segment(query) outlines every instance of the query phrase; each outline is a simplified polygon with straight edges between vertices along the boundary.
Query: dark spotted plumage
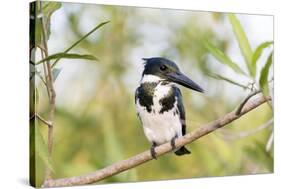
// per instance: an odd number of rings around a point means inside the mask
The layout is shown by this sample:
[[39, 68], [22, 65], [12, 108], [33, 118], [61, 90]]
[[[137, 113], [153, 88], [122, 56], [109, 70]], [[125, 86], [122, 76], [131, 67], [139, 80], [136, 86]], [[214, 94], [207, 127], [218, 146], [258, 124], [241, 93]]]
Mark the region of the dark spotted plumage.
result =
[[[185, 111], [182, 100], [182, 95], [178, 87], [173, 86], [171, 92], [165, 97], [160, 100], [160, 105], [161, 103], [163, 107], [162, 108], [160, 111], [160, 113], [163, 113], [164, 111], [168, 111], [174, 107], [173, 104], [174, 106], [175, 101], [177, 101], [177, 108], [174, 113], [174, 115], [180, 114], [180, 116], [182, 127], [182, 135], [185, 135], [186, 133]], [[190, 153], [189, 150], [188, 153]]]
[[167, 59], [159, 57], [150, 58], [144, 59], [146, 61], [140, 85], [137, 89], [135, 95], [135, 101], [138, 114], [141, 121], [146, 136], [152, 145], [151, 150], [151, 154], [153, 158], [156, 158], [156, 154], [154, 149], [156, 146], [164, 143], [170, 141], [172, 148], [177, 156], [191, 153], [183, 146], [176, 149], [175, 139], [186, 134], [185, 111], [180, 90], [176, 87], [176, 83], [185, 87], [195, 90], [199, 92], [203, 92], [203, 89], [181, 72], [175, 63]]
[[[182, 95], [180, 91], [177, 87], [174, 87], [176, 92], [175, 96], [177, 97], [177, 110], [179, 111], [181, 123], [182, 125], [182, 135], [183, 137], [186, 133], [186, 124], [185, 111], [182, 99]], [[174, 152], [176, 153], [174, 154], [178, 155], [189, 154], [191, 153], [188, 149], [183, 146], [178, 150]]]
[[176, 87], [172, 87], [168, 94], [164, 97], [162, 99], [161, 98], [159, 102], [162, 106], [162, 107], [159, 113], [163, 113], [163, 112], [171, 110], [174, 106], [176, 99], [176, 89], [173, 89]]
[[180, 91], [177, 87], [174, 87], [176, 92], [175, 91], [175, 95], [177, 98], [177, 110], [180, 115], [180, 117], [182, 125], [182, 135], [185, 135], [186, 133], [186, 125], [185, 110], [183, 105], [182, 96], [181, 92]]
[[162, 108], [159, 113], [163, 113], [163, 112], [171, 110], [174, 106], [175, 101], [177, 101], [177, 108], [174, 113], [174, 115], [180, 114], [180, 117], [182, 125], [182, 135], [185, 135], [186, 133], [185, 113], [185, 109], [184, 108], [182, 99], [182, 95], [179, 89], [175, 86], [173, 86], [172, 89], [169, 94], [165, 97], [161, 99], [160, 98], [160, 103], [162, 106]]
[[153, 97], [155, 88], [157, 85], [158, 84], [154, 82], [152, 83], [144, 83], [140, 85], [137, 89], [135, 93], [135, 103], [138, 97], [140, 105], [146, 107], [146, 110], [150, 113], [152, 109], [151, 107], [153, 104]]

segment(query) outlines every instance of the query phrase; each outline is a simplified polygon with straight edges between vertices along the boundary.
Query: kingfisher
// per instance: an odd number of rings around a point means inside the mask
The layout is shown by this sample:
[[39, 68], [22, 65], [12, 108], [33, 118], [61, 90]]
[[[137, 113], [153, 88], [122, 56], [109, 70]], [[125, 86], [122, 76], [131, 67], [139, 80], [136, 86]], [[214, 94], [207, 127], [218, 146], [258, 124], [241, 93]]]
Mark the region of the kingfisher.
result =
[[137, 114], [140, 120], [146, 137], [151, 144], [150, 152], [152, 157], [156, 159], [155, 147], [169, 141], [174, 152], [178, 156], [191, 153], [188, 149], [183, 146], [177, 149], [175, 146], [175, 139], [186, 134], [185, 110], [180, 89], [175, 85], [178, 84], [193, 90], [200, 92], [204, 92], [204, 90], [197, 84], [181, 72], [178, 66], [173, 61], [160, 57], [154, 57], [150, 58], [143, 58], [144, 62], [144, 69], [140, 83], [140, 86], [136, 89], [135, 96], [135, 102]]

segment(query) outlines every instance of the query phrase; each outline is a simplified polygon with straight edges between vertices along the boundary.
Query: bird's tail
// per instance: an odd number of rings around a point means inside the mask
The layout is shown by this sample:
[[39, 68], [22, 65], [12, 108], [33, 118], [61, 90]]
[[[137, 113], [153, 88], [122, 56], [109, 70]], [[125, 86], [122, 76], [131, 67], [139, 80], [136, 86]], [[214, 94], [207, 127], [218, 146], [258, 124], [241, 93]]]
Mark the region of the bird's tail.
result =
[[181, 148], [174, 152], [175, 154], [179, 156], [187, 154], [190, 154], [191, 153], [188, 149], [183, 146]]

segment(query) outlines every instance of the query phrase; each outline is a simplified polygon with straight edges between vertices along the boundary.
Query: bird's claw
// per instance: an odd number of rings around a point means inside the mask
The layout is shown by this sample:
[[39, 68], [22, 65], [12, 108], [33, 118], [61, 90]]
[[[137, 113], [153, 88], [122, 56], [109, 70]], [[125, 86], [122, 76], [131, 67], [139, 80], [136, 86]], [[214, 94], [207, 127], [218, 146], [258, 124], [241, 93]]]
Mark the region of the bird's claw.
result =
[[153, 143], [150, 149], [151, 155], [153, 158], [153, 159], [157, 159], [156, 156], [157, 155], [155, 150], [156, 144], [157, 143]]
[[176, 135], [175, 137], [173, 137], [170, 143], [173, 151], [174, 150], [176, 149], [175, 141], [177, 137]]
[[151, 153], [152, 158], [153, 156], [153, 159], [157, 159], [156, 156], [155, 147], [151, 147], [150, 151]]

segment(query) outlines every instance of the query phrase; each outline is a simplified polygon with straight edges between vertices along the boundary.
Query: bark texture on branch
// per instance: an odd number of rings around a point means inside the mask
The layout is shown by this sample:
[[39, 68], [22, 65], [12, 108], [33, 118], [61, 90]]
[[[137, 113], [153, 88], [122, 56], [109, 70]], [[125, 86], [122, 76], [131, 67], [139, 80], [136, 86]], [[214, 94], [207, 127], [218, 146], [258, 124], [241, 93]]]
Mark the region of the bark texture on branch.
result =
[[[96, 182], [130, 169], [153, 159], [150, 153], [150, 149], [125, 160], [120, 161], [109, 166], [91, 173], [79, 176], [69, 177], [70, 178], [53, 179], [47, 180], [43, 185], [43, 187], [49, 187], [68, 186], [88, 184]], [[269, 100], [271, 98], [265, 98], [261, 96], [249, 101], [243, 105], [239, 114], [238, 115], [236, 110], [235, 110], [221, 117], [216, 120], [206, 124], [192, 132], [187, 134], [180, 138], [176, 139], [175, 143], [176, 147], [179, 147], [190, 143], [196, 140], [201, 137], [206, 135], [230, 123]], [[160, 156], [169, 152], [173, 150], [172, 149], [170, 143], [166, 143], [155, 148], [157, 156]]]

